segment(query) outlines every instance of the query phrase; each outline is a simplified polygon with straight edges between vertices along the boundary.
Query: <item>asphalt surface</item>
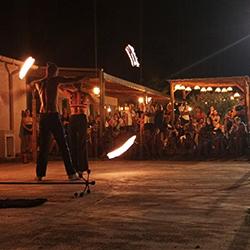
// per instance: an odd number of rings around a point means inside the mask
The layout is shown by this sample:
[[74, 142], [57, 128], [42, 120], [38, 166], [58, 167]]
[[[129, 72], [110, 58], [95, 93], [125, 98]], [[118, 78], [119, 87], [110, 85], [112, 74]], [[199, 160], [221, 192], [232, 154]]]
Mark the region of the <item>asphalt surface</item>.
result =
[[[58, 185], [0, 185], [0, 195], [1, 201], [23, 199], [33, 200], [39, 198], [48, 199], [42, 205], [24, 208], [0, 208], [0, 249], [126, 249], [130, 250], [145, 249], [205, 249], [212, 250], [217, 249], [240, 250], [250, 249], [250, 163], [246, 161], [231, 161], [183, 162], [151, 161], [96, 161], [90, 163], [92, 171], [90, 178], [96, 180], [96, 185], [91, 188], [91, 193], [81, 198], [74, 198], [74, 193], [82, 189], [82, 185]], [[0, 165], [0, 181], [18, 181], [31, 182], [34, 178], [34, 164], [5, 163]], [[53, 181], [68, 182], [65, 173], [62, 162], [49, 162], [46, 181]]]

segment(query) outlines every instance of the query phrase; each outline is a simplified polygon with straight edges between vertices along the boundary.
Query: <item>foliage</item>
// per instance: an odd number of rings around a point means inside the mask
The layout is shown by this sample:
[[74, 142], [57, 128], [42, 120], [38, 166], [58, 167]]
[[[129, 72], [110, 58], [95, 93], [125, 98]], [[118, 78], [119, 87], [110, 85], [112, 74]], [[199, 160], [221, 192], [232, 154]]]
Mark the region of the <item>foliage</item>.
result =
[[219, 113], [220, 115], [224, 116], [231, 108], [237, 104], [238, 104], [239, 100], [237, 99], [231, 99], [232, 93], [233, 92], [223, 93], [210, 92], [206, 92], [204, 93], [200, 93], [197, 95], [193, 94], [193, 95], [188, 96], [188, 101], [191, 105], [195, 107], [200, 106], [203, 111], [207, 113], [208, 112], [210, 107], [214, 106]]

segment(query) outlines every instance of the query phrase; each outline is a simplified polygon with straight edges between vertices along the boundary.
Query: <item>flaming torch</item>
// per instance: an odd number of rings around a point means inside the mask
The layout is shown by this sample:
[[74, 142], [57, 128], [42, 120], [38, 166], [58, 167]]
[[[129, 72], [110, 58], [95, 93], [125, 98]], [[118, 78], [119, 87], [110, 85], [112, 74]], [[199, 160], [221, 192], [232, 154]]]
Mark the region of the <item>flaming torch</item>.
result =
[[26, 75], [29, 69], [31, 68], [35, 61], [35, 59], [31, 57], [28, 57], [25, 61], [20, 70], [19, 74], [19, 78], [22, 80]]
[[109, 159], [111, 159], [119, 156], [125, 152], [134, 144], [136, 137], [136, 135], [135, 135], [131, 137], [120, 147], [111, 152], [110, 151], [107, 155]]
[[138, 59], [135, 52], [134, 48], [130, 45], [128, 44], [125, 49], [125, 52], [126, 50], [128, 56], [129, 56], [131, 63], [132, 66], [135, 67], [133, 66], [139, 67], [140, 65], [138, 61]]

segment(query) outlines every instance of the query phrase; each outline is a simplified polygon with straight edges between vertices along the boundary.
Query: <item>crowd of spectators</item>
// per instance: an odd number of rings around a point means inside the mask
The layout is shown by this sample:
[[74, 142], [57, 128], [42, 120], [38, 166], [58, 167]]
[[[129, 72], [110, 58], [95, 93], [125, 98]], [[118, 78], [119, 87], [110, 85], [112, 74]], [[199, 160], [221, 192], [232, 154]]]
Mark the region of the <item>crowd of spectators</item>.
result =
[[[165, 106], [158, 104], [151, 104], [145, 105], [141, 104], [135, 105], [127, 105], [121, 109], [107, 115], [104, 134], [102, 139], [103, 144], [98, 146], [98, 153], [104, 156], [108, 152], [118, 146], [133, 134], [137, 134], [137, 143], [123, 156], [134, 159], [142, 158], [147, 159], [173, 159], [177, 158], [190, 159], [202, 159], [228, 157], [228, 156], [239, 157], [248, 154], [248, 132], [246, 124], [246, 118], [245, 107], [241, 105], [234, 107], [228, 111], [224, 117], [220, 115], [214, 106], [210, 107], [209, 112], [205, 113], [200, 107], [191, 108], [185, 101], [175, 107], [175, 115], [173, 120], [170, 104]], [[98, 123], [92, 119], [90, 126], [90, 136], [89, 149], [97, 147], [93, 143], [93, 130], [98, 130]], [[94, 137], [99, 133], [94, 132]], [[99, 143], [97, 138], [94, 143]]]
[[[207, 113], [199, 107], [192, 107], [185, 102], [174, 106], [174, 118], [172, 112], [172, 105], [170, 104], [164, 106], [160, 104], [135, 104], [125, 105], [112, 112], [106, 112], [106, 119], [102, 137], [100, 139], [100, 116], [88, 115], [88, 153], [90, 158], [106, 157], [107, 153], [121, 145], [127, 139], [133, 135], [137, 135], [136, 143], [121, 157], [128, 159], [203, 159], [234, 157], [240, 157], [248, 154], [248, 150], [249, 144], [248, 139], [249, 135], [246, 123], [246, 114], [244, 105], [239, 105], [232, 108], [223, 116], [218, 112], [214, 106], [210, 107]], [[23, 117], [21, 125], [22, 129], [22, 151], [23, 159], [26, 163], [27, 154], [31, 152], [31, 133], [29, 131], [31, 124], [30, 113], [27, 111]], [[49, 149], [50, 154], [56, 155], [60, 153], [54, 139], [52, 137]], [[65, 108], [61, 118], [67, 132], [69, 116]]]

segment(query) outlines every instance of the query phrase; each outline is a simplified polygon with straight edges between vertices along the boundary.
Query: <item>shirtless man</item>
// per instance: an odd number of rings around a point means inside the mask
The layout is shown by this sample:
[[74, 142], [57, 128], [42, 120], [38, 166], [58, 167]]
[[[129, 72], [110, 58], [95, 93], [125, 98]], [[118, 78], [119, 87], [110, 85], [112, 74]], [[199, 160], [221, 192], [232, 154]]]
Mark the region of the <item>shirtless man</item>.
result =
[[72, 161], [64, 129], [61, 120], [60, 116], [57, 109], [57, 96], [58, 88], [59, 84], [65, 84], [81, 80], [84, 76], [69, 78], [58, 76], [58, 70], [57, 66], [53, 63], [47, 63], [46, 74], [45, 78], [32, 82], [34, 83], [39, 94], [41, 104], [40, 108], [39, 139], [39, 151], [37, 160], [36, 173], [36, 180], [40, 181], [46, 176], [46, 172], [48, 160], [48, 154], [50, 138], [50, 133], [52, 133], [59, 146], [61, 150], [67, 175], [68, 175], [69, 180], [78, 180], [79, 178], [77, 174], [75, 169], [73, 168]]
[[71, 151], [72, 161], [75, 168], [79, 176], [82, 177], [84, 171], [88, 171], [89, 170], [87, 146], [87, 130], [88, 126], [87, 117], [88, 105], [90, 101], [94, 102], [92, 97], [87, 93], [82, 90], [81, 84], [74, 84], [74, 90], [66, 89], [64, 92], [67, 97], [68, 97], [70, 109], [69, 128], [70, 147]]

